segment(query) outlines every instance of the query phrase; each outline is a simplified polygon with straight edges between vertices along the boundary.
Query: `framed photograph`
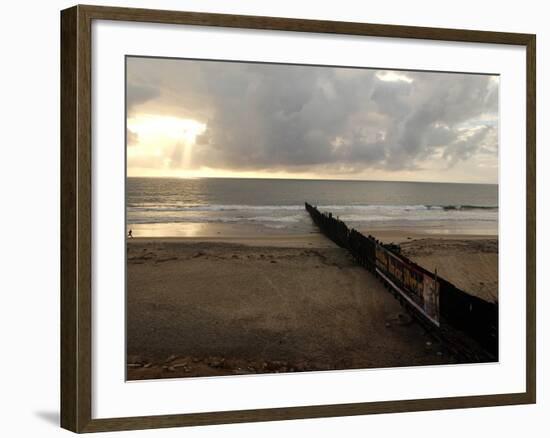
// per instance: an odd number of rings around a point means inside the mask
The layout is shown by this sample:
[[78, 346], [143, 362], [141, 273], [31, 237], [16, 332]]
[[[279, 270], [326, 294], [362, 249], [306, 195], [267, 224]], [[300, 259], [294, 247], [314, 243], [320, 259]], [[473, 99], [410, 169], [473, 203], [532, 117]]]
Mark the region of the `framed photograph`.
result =
[[535, 403], [535, 35], [480, 31], [88, 6], [76, 6], [61, 12], [61, 423], [76, 433]]

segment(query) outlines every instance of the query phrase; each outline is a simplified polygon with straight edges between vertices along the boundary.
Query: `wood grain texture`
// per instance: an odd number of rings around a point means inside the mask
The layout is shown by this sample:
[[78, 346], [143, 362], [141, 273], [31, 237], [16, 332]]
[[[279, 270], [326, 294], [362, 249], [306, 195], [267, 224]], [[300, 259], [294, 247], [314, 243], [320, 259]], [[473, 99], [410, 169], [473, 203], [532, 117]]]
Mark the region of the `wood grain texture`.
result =
[[527, 206], [526, 217], [527, 230], [526, 243], [526, 286], [527, 290], [526, 305], [526, 347], [527, 351], [526, 390], [532, 403], [536, 403], [536, 36], [532, 34], [526, 45], [526, 76], [527, 80], [526, 101], [526, 150], [527, 172], [527, 185], [526, 202]]
[[76, 291], [76, 283], [77, 269], [75, 261], [77, 256], [76, 241], [77, 236], [76, 205], [76, 129], [77, 125], [76, 114], [77, 91], [76, 80], [77, 37], [76, 32], [76, 8], [72, 8], [62, 13], [61, 22], [61, 99], [60, 103], [61, 111], [61, 227], [60, 233], [61, 237], [61, 343], [60, 347], [61, 363], [61, 426], [73, 430], [77, 429], [76, 416], [76, 407], [78, 403], [77, 362], [76, 356], [78, 327], [77, 322]]
[[350, 22], [344, 22], [244, 15], [237, 15], [142, 9], [93, 6], [80, 6], [85, 13], [97, 19], [195, 25], [221, 27], [292, 31], [301, 32], [341, 34], [401, 38], [474, 42], [502, 44], [525, 45], [529, 42], [531, 35], [526, 34], [456, 29], [450, 29], [382, 24], [373, 24]]
[[[90, 6], [76, 6], [61, 12], [61, 426], [76, 432], [89, 432], [294, 419], [447, 409], [534, 403], [536, 399], [536, 308], [535, 275], [536, 157], [535, 153], [536, 133], [535, 119], [536, 107], [536, 41], [534, 35], [526, 34], [326, 21], [268, 17], [246, 16]], [[362, 403], [269, 409], [103, 419], [92, 419], [92, 288], [92, 228], [91, 209], [92, 191], [91, 106], [91, 22], [95, 19], [306, 32], [499, 44], [525, 45], [527, 53], [527, 139], [527, 246], [527, 346], [526, 393]]]
[[529, 397], [524, 394], [512, 394], [440, 398], [379, 402], [328, 405], [254, 410], [215, 412], [192, 414], [134, 417], [92, 420], [81, 432], [96, 432], [175, 427], [269, 421], [362, 415], [432, 410], [453, 409], [526, 404], [531, 403]]

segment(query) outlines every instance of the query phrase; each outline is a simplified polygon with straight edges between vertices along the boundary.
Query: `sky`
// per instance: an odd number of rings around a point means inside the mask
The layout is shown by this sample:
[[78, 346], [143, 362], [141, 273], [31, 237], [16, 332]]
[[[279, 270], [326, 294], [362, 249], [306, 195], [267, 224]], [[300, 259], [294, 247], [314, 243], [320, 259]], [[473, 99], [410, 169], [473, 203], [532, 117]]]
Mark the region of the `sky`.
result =
[[498, 183], [498, 76], [487, 75], [275, 64], [127, 57], [127, 176], [211, 177], [250, 177], [493, 183]]

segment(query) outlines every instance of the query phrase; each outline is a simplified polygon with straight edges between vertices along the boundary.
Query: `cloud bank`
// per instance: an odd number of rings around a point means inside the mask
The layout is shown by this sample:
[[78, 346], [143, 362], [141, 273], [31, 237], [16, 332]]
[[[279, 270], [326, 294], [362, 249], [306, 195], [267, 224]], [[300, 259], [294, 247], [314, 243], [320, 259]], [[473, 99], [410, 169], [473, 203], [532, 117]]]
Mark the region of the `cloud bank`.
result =
[[[485, 75], [394, 71], [267, 64], [139, 58], [129, 58], [127, 68], [127, 109], [129, 118], [144, 114], [190, 119], [205, 125], [204, 131], [195, 137], [191, 156], [184, 164], [177, 160], [183, 153], [183, 143], [175, 138], [172, 146], [162, 152], [167, 156], [149, 160], [150, 166], [189, 169], [211, 168], [235, 171], [272, 171], [299, 172], [346, 177], [367, 177], [372, 171], [391, 179], [393, 175], [418, 175], [418, 179], [443, 179], [450, 174], [456, 178], [496, 182], [498, 171], [498, 77]], [[148, 167], [147, 157], [139, 156], [139, 163], [129, 158], [129, 166]], [[128, 131], [129, 147], [141, 141], [137, 132]]]

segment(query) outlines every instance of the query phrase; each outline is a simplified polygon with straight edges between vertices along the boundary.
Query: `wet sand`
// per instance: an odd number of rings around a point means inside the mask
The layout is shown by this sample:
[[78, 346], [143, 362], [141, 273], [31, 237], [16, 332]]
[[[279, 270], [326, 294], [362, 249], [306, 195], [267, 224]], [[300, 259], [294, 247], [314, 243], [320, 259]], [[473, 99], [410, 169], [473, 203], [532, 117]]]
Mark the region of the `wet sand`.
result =
[[[361, 368], [373, 368], [455, 363], [455, 358], [406, 314], [397, 301], [373, 275], [357, 265], [349, 254], [318, 233], [300, 235], [275, 235], [256, 237], [137, 238], [128, 240], [127, 326], [128, 380], [138, 379]], [[472, 264], [466, 273], [472, 285], [485, 274], [473, 260], [473, 256], [487, 259], [488, 272], [496, 272], [496, 247], [485, 238], [466, 239], [462, 236], [414, 239], [404, 235], [403, 252], [422, 264], [438, 261], [446, 254], [453, 262], [446, 272], [442, 265], [437, 271], [449, 276], [448, 280], [456, 282], [461, 269]], [[479, 252], [480, 241], [483, 249], [494, 248], [494, 252]]]

